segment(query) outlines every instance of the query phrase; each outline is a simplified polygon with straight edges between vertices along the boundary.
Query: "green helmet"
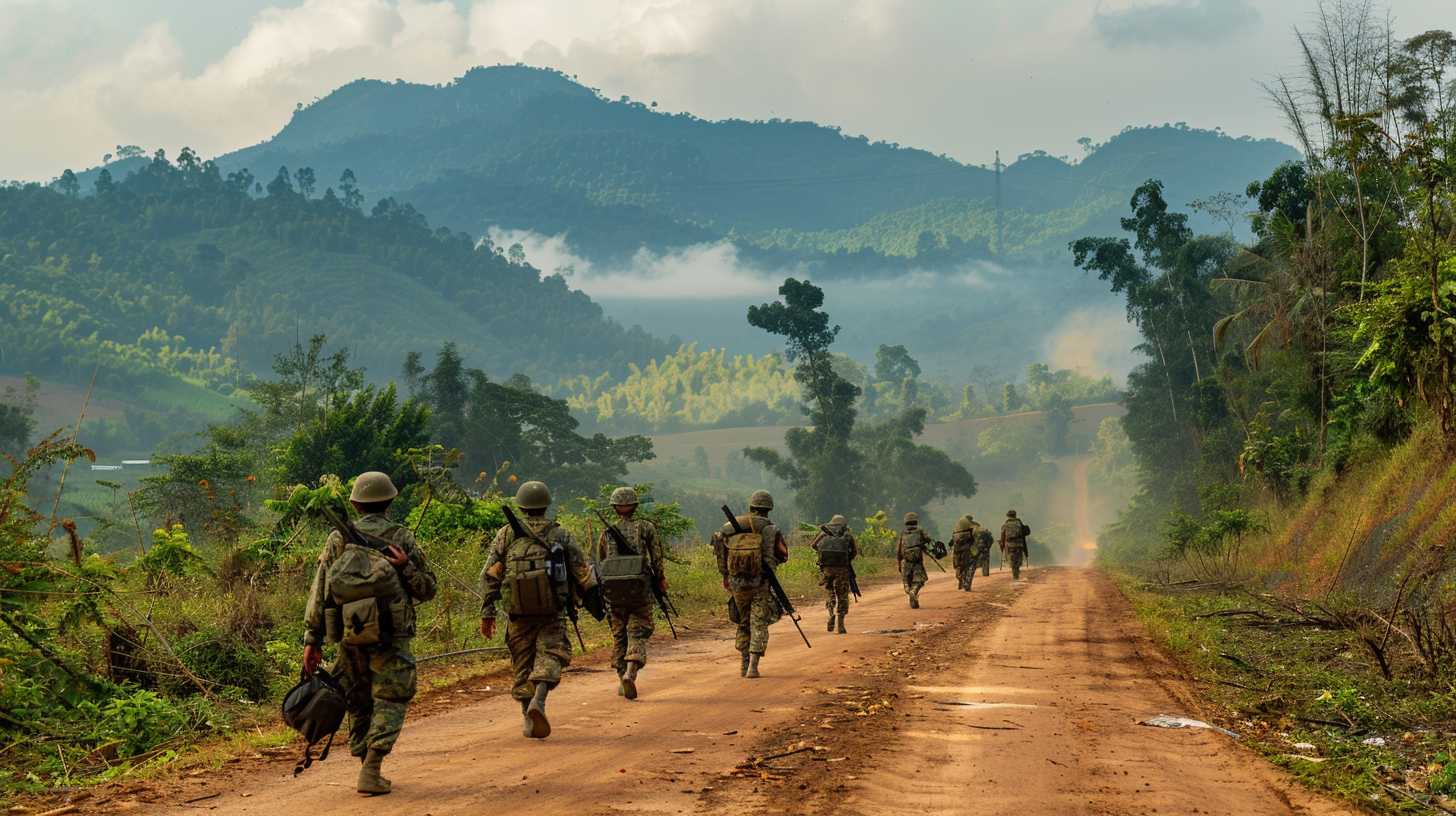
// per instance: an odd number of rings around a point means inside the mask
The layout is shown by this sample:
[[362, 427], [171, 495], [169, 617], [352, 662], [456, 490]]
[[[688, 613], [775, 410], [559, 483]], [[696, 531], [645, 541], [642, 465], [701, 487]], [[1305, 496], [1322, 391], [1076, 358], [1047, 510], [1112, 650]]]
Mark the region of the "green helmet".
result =
[[831, 518], [828, 526], [835, 527], [843, 527], [847, 526], [847, 520], [843, 515], [837, 514]]
[[954, 529], [957, 532], [967, 532], [973, 529], [974, 521], [971, 514], [966, 514], [957, 520]]
[[546, 509], [552, 501], [549, 489], [545, 482], [533, 480], [522, 483], [518, 489], [515, 499], [516, 505], [524, 510]]
[[640, 503], [638, 495], [633, 487], [629, 486], [623, 486], [617, 488], [611, 493], [610, 502], [613, 506], [635, 506]]
[[748, 503], [749, 509], [755, 509], [772, 510], [774, 507], [774, 502], [770, 492], [763, 490], [758, 490], [753, 493], [750, 498]]
[[350, 501], [367, 504], [390, 501], [398, 495], [398, 491], [387, 474], [376, 471], [370, 471], [358, 475], [354, 480], [350, 496]]
[[1017, 518], [1017, 511], [1013, 509], [1007, 510], [1007, 518]]
[[918, 514], [914, 512], [907, 512], [904, 516], [903, 521], [906, 526], [918, 524]]

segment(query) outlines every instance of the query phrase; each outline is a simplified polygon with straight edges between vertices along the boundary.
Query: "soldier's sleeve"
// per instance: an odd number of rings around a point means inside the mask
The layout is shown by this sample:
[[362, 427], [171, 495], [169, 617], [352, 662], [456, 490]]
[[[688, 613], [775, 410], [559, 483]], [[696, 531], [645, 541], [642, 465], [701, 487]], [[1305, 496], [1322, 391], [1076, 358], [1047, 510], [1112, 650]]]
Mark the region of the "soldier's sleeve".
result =
[[504, 553], [509, 527], [501, 527], [490, 545], [486, 561], [482, 569], [479, 579], [481, 596], [482, 596], [481, 617], [494, 617], [495, 608], [501, 596], [501, 589], [505, 570]]
[[819, 551], [821, 542], [825, 539], [825, 535], [821, 530], [809, 545], [812, 550]]
[[859, 556], [859, 549], [857, 539], [852, 534], [848, 534], [850, 545], [850, 556], [851, 560]]
[[594, 588], [597, 584], [596, 573], [573, 538], [569, 533], [564, 533], [563, 546], [567, 554], [568, 568], [576, 580], [581, 591], [586, 591]]
[[304, 641], [306, 645], [322, 647], [324, 643], [324, 612], [327, 599], [326, 575], [335, 550], [341, 538], [338, 532], [331, 531], [319, 555], [305, 608], [304, 625]]
[[589, 555], [594, 562], [598, 562], [607, 557], [608, 549], [609, 535], [608, 531], [604, 529], [597, 539]]
[[897, 535], [896, 542], [896, 557], [897, 561], [903, 560], [904, 554], [904, 535]]
[[429, 567], [422, 550], [411, 532], [407, 529], [401, 528], [396, 537], [396, 541], [406, 553], [409, 559], [399, 572], [409, 594], [418, 602], [428, 602], [436, 596], [438, 588], [437, 577]]
[[644, 532], [645, 549], [654, 578], [661, 579], [665, 574], [665, 551], [656, 527], [650, 523], [645, 523]]
[[712, 536], [712, 543], [719, 573], [724, 579], [728, 579], [727, 554], [725, 537], [722, 530]]

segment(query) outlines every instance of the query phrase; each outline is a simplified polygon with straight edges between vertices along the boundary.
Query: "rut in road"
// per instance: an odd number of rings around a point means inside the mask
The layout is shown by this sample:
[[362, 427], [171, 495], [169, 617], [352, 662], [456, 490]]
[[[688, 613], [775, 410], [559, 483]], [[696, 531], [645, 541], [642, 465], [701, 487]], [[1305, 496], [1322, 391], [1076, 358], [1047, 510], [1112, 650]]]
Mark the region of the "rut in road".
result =
[[[1029, 580], [1014, 586], [1005, 572], [976, 580], [974, 593], [956, 593], [953, 578], [934, 572], [918, 610], [909, 610], [898, 586], [875, 587], [851, 610], [849, 636], [825, 634], [823, 608], [808, 600], [800, 604], [814, 648], [806, 650], [786, 621], [775, 625], [762, 681], [742, 681], [728, 632], [659, 647], [642, 676], [642, 700], [617, 699], [611, 671], [572, 672], [550, 700], [553, 736], [541, 743], [521, 738], [518, 706], [502, 694], [410, 722], [386, 768], [396, 792], [371, 800], [352, 792], [357, 764], [339, 754], [294, 779], [283, 761], [247, 777], [183, 780], [163, 797], [111, 802], [111, 809], [184, 814], [348, 814], [581, 813], [968, 813], [1341, 813], [1346, 811], [1294, 791], [1273, 769], [1222, 737], [1200, 732], [1167, 732], [1135, 725], [1142, 716], [1183, 710], [1166, 687], [1148, 677], [1138, 629], [1118, 591], [1095, 570], [1032, 569]], [[765, 765], [745, 764], [747, 757], [771, 754], [786, 744], [817, 747]]]

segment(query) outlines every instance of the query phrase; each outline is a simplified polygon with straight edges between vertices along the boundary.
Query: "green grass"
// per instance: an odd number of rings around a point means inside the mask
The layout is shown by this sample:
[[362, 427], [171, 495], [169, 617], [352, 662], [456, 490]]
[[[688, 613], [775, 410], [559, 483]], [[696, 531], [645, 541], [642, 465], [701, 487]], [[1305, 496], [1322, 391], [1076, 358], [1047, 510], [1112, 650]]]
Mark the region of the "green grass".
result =
[[[1257, 603], [1252, 597], [1212, 592], [1167, 592], [1122, 576], [1122, 587], [1153, 637], [1185, 666], [1210, 704], [1208, 713], [1222, 725], [1240, 734], [1242, 741], [1311, 787], [1383, 813], [1430, 812], [1408, 797], [1426, 797], [1426, 789], [1444, 790], [1445, 779], [1456, 774], [1456, 715], [1456, 693], [1449, 681], [1402, 672], [1392, 681], [1384, 680], [1352, 633], [1301, 626], [1258, 628], [1215, 613], [1256, 608], [1275, 617], [1293, 617]], [[1299, 759], [1298, 755], [1320, 757], [1322, 763]], [[1313, 749], [1294, 749], [1296, 743], [1312, 743]], [[1365, 739], [1384, 739], [1384, 745], [1365, 744]]]

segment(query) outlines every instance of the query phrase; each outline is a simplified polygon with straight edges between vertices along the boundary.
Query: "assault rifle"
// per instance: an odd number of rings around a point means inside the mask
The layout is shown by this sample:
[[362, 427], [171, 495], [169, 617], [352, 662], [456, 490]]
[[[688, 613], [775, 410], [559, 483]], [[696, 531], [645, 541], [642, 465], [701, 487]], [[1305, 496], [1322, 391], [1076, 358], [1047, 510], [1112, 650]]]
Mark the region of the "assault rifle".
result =
[[[649, 580], [650, 588], [656, 602], [668, 624], [674, 639], [678, 638], [671, 616], [677, 612], [670, 598], [660, 585], [655, 576], [651, 576]], [[623, 533], [598, 510], [594, 512], [604, 525], [607, 533], [615, 543], [619, 551], [636, 556], [645, 555], [635, 551], [628, 542]]]
[[[853, 566], [851, 557], [849, 561], [846, 565], [849, 575], [849, 585], [851, 592], [857, 601], [861, 598], [861, 593], [857, 581], [857, 574]], [[826, 536], [834, 537], [834, 534], [824, 525], [820, 525], [819, 528]]]
[[583, 653], [587, 651], [579, 629], [575, 587], [576, 579], [570, 573], [564, 548], [549, 545], [523, 524], [507, 504], [502, 503], [501, 508], [508, 524], [516, 537], [529, 538], [547, 550], [552, 570], [560, 569], [564, 577], [567, 591], [566, 611]]
[[[765, 563], [762, 568], [766, 580], [774, 597], [782, 610], [787, 614], [804, 641], [807, 647], [813, 648], [799, 624], [800, 617], [779, 582], [771, 566]], [[735, 534], [744, 534], [752, 531], [743, 528], [729, 506], [725, 504], [721, 508]], [[739, 610], [741, 614], [745, 614], [747, 610]]]

